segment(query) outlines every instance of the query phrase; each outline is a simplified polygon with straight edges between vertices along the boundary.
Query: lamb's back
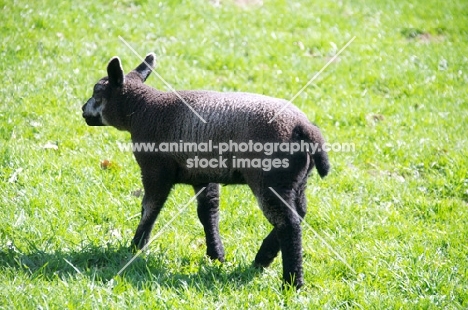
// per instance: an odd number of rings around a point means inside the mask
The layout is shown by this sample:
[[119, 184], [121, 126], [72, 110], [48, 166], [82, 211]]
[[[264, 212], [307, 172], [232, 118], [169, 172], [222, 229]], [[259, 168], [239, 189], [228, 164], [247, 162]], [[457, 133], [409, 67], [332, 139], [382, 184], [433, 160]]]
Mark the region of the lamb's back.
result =
[[[164, 114], [168, 122], [176, 124], [180, 130], [173, 131], [175, 139], [181, 139], [193, 141], [214, 140], [222, 141], [255, 139], [261, 141], [288, 141], [295, 127], [299, 125], [310, 126], [306, 116], [297, 108], [286, 100], [250, 93], [203, 91], [180, 91], [177, 95], [173, 93], [166, 93], [159, 97], [155, 105], [160, 106], [159, 102], [164, 101]], [[207, 122], [205, 123], [197, 116], [195, 112]], [[172, 102], [168, 106], [166, 102]], [[275, 119], [270, 123], [271, 118]], [[192, 107], [193, 111], [188, 106]]]

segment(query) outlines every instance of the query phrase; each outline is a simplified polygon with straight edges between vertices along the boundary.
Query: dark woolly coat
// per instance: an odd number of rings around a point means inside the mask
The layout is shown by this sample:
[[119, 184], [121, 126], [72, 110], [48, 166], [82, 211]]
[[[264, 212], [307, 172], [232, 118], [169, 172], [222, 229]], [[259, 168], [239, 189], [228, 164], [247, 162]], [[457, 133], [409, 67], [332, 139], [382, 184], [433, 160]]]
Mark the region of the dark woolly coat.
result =
[[[306, 212], [305, 191], [308, 177], [314, 166], [323, 178], [329, 171], [328, 155], [323, 148], [325, 142], [318, 128], [309, 122], [303, 112], [285, 100], [249, 93], [223, 93], [211, 91], [192, 91], [164, 92], [151, 88], [143, 83], [151, 72], [156, 57], [150, 53], [141, 65], [124, 77], [119, 58], [113, 58], [107, 68], [108, 76], [100, 80], [95, 86], [93, 95], [83, 107], [83, 116], [89, 125], [110, 125], [130, 132], [133, 143], [152, 143], [157, 146], [163, 143], [179, 142], [190, 143], [210, 143], [214, 145], [231, 142], [236, 143], [313, 143], [317, 148], [317, 152], [303, 151], [292, 153], [278, 151], [272, 154], [261, 152], [244, 152], [233, 150], [219, 154], [219, 149], [214, 149], [210, 152], [175, 152], [133, 152], [140, 166], [145, 193], [142, 205], [142, 217], [133, 241], [140, 248], [147, 244], [155, 220], [168, 196], [173, 185], [177, 183], [191, 184], [198, 193], [198, 214], [205, 230], [208, 256], [215, 259], [224, 260], [224, 251], [219, 234], [218, 223], [219, 193], [218, 183], [229, 184], [248, 184], [256, 197], [263, 212], [274, 228], [264, 241], [255, 259], [255, 266], [267, 267], [281, 249], [283, 260], [283, 277], [285, 281], [299, 287], [303, 284], [301, 237], [300, 223]], [[232, 162], [237, 158], [267, 160], [279, 159], [287, 160], [288, 165], [272, 169], [233, 166]], [[188, 167], [187, 161], [196, 156], [209, 159], [222, 157], [228, 159], [227, 167], [212, 167], [204, 168]]]

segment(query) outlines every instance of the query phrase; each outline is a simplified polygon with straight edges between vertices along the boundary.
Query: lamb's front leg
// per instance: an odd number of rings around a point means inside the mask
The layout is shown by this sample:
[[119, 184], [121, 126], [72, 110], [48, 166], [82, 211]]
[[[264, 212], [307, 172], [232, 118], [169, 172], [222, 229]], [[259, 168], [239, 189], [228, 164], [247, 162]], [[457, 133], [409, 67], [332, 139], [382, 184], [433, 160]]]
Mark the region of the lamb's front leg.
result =
[[220, 238], [219, 229], [219, 184], [213, 183], [210, 183], [194, 186], [195, 193], [206, 187], [197, 197], [198, 206], [197, 209], [198, 216], [204, 228], [206, 238], [207, 254], [211, 259], [217, 259], [222, 262], [224, 261], [224, 249]]
[[150, 239], [150, 234], [153, 228], [154, 223], [162, 208], [169, 194], [173, 184], [166, 179], [163, 181], [159, 174], [148, 174], [142, 173], [142, 176], [145, 193], [142, 202], [141, 219], [133, 239], [133, 246], [142, 249], [147, 244]]

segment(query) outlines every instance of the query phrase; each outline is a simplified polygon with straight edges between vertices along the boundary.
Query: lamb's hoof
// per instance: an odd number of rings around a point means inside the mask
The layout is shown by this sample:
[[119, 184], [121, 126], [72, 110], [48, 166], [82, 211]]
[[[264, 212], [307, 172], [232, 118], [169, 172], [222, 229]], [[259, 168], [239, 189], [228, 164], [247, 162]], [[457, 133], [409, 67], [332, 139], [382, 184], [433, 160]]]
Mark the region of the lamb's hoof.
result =
[[257, 256], [254, 261], [253, 264], [254, 267], [260, 269], [264, 269], [270, 266], [274, 259], [275, 258], [270, 258], [260, 259], [257, 254]]
[[139, 248], [138, 247], [136, 244], [132, 242], [132, 243], [128, 248], [128, 250], [132, 253], [134, 253], [138, 252]]
[[207, 257], [214, 261], [216, 260], [220, 262], [220, 263], [224, 263], [225, 261], [224, 253], [206, 253]]
[[135, 253], [143, 249], [147, 243], [149, 241], [145, 240], [141, 240], [137, 242], [135, 239], [133, 239], [131, 244], [129, 248], [130, 248], [133, 253]]
[[293, 289], [298, 290], [302, 287], [304, 286], [304, 280], [301, 278], [297, 279], [295, 278], [291, 278], [287, 280], [283, 280], [282, 289], [285, 290]]
[[255, 261], [251, 264], [253, 265], [251, 266], [260, 271], [262, 271], [266, 268], [269, 267], [270, 264], [265, 264]]

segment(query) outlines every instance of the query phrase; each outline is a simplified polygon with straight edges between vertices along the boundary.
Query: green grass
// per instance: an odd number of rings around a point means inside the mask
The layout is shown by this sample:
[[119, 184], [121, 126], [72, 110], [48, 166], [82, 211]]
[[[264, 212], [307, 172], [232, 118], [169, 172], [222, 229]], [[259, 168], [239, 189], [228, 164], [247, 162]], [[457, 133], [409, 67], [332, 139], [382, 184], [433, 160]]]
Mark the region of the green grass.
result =
[[[266, 1], [262, 6], [223, 1], [219, 7], [208, 1], [173, 1], [169, 3], [143, 0], [127, 1], [0, 1], [0, 224], [0, 308], [34, 309], [151, 308], [223, 309], [262, 308], [462, 309], [468, 307], [468, 100], [468, 4], [464, 1], [352, 1]], [[152, 50], [158, 55], [157, 71], [176, 89], [203, 89], [249, 91], [289, 99], [354, 35], [357, 39], [294, 101], [321, 129], [329, 142], [355, 143], [355, 153], [330, 152], [333, 171], [324, 181], [313, 175], [308, 191], [309, 206], [304, 231], [304, 264], [306, 287], [298, 292], [280, 290], [281, 259], [260, 275], [250, 266], [258, 247], [270, 228], [247, 187], [222, 187], [221, 230], [228, 261], [222, 265], [205, 258], [204, 234], [193, 204], [119, 277], [115, 275], [131, 256], [127, 249], [139, 219], [140, 199], [131, 193], [141, 188], [138, 168], [131, 154], [119, 152], [116, 141], [129, 141], [129, 135], [111, 128], [88, 128], [81, 117], [81, 105], [90, 97], [94, 83], [105, 74], [106, 63], [113, 55], [119, 55], [127, 72], [140, 61], [117, 37], [121, 36], [143, 55]], [[193, 195], [191, 187], [176, 186], [153, 230], [158, 232]], [[314, 229], [355, 271], [350, 270], [314, 233]], [[163, 90], [167, 87], [153, 75], [146, 83]], [[106, 159], [114, 163], [111, 169], [101, 170], [100, 161]], [[57, 149], [43, 147], [47, 144], [57, 145]]]

